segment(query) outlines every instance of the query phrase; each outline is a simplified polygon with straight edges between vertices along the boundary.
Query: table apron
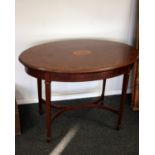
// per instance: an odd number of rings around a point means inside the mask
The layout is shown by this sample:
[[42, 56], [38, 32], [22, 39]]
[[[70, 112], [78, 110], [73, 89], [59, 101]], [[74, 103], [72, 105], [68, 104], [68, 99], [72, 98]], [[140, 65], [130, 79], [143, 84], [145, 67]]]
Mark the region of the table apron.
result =
[[50, 81], [68, 82], [76, 82], [89, 81], [105, 79], [110, 78], [124, 74], [130, 71], [130, 70], [133, 66], [133, 64], [130, 64], [130, 65], [115, 69], [102, 72], [83, 73], [61, 73], [49, 72], [37, 70], [27, 67], [25, 67], [25, 71], [30, 75], [37, 78], [46, 80], [46, 75], [49, 75], [50, 77]]

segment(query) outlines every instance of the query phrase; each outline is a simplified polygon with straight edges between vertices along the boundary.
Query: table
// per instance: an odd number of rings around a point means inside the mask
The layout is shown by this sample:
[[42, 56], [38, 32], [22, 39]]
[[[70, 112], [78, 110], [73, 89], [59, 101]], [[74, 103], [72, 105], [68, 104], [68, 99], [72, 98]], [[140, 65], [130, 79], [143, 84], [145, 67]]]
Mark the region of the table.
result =
[[[136, 49], [130, 46], [123, 43], [116, 42], [96, 39], [71, 39], [69, 40], [64, 40], [46, 43], [32, 47], [26, 50], [19, 56], [19, 60], [25, 67], [25, 71], [30, 75], [37, 78], [38, 91], [39, 109], [40, 115], [42, 112], [42, 103], [45, 103], [46, 108], [45, 112], [46, 116], [47, 142], [51, 142], [51, 125], [55, 118], [67, 111], [74, 110], [92, 108], [106, 109], [115, 113], [118, 115], [117, 129], [120, 129], [123, 113], [125, 97], [128, 84], [129, 73], [133, 65], [136, 61], [138, 57], [138, 53]], [[57, 104], [52, 103], [51, 98], [51, 85], [52, 81], [73, 82], [91, 81], [94, 80], [103, 80], [103, 88], [101, 96], [96, 102], [92, 103], [87, 103], [82, 105], [74, 106], [64, 106]], [[122, 93], [120, 103], [120, 108], [116, 110], [111, 107], [104, 104], [104, 94], [106, 82], [106, 78], [111, 78], [119, 75], [123, 75]], [[42, 80], [45, 80], [45, 101], [42, 97], [42, 86], [41, 84]], [[59, 111], [53, 115], [52, 110], [54, 107]]]

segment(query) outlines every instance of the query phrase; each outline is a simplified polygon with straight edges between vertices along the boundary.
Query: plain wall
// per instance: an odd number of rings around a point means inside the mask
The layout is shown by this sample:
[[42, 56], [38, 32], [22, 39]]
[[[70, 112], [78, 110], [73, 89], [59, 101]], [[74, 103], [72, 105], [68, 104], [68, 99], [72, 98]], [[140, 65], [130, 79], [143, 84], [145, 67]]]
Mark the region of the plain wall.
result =
[[[32, 46], [40, 43], [69, 38], [97, 38], [117, 41], [132, 44], [133, 40], [135, 17], [135, 6], [136, 0], [16, 0], [16, 26], [15, 24], [16, 32], [16, 49], [15, 47], [16, 55], [16, 71], [15, 69], [16, 77], [16, 99], [19, 104], [28, 103], [32, 103], [37, 102], [37, 90], [36, 79], [30, 76], [25, 73], [23, 65], [18, 62], [18, 57], [22, 51]], [[52, 82], [52, 100], [70, 99], [75, 98], [80, 98], [91, 97], [100, 95], [102, 86], [102, 81], [95, 81], [91, 82], [72, 83]], [[112, 79], [108, 79], [105, 92], [106, 96], [107, 95], [121, 94], [122, 82], [122, 76], [120, 76]], [[129, 84], [128, 92], [130, 92], [131, 85]]]

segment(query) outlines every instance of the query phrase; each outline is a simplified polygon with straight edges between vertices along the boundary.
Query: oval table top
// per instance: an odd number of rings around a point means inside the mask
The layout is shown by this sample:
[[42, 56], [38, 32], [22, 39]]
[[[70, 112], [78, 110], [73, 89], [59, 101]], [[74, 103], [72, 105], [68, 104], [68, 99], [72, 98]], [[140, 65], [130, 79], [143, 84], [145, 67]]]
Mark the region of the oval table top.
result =
[[60, 73], [82, 73], [99, 72], [116, 69], [122, 67], [129, 65], [135, 62], [138, 56], [138, 53], [136, 49], [130, 46], [123, 43], [102, 40], [88, 39], [74, 39], [70, 40], [66, 40], [46, 43], [32, 47], [24, 51], [19, 57], [20, 62], [25, 66], [36, 70], [51, 72]]

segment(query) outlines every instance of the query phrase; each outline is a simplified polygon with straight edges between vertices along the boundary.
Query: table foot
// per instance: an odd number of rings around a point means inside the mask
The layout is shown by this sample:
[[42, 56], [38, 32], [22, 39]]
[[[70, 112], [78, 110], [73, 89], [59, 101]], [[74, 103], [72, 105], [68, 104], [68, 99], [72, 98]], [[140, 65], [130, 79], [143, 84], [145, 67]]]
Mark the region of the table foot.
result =
[[119, 125], [121, 124], [117, 125], [116, 129], [119, 131], [121, 129], [121, 125]]
[[50, 143], [51, 141], [51, 137], [47, 137], [47, 143]]
[[40, 110], [39, 108], [39, 115], [42, 115], [44, 113], [42, 109]]

